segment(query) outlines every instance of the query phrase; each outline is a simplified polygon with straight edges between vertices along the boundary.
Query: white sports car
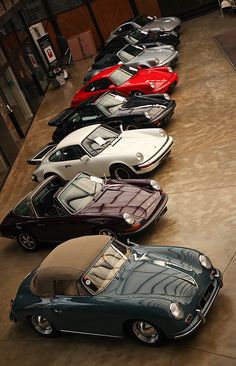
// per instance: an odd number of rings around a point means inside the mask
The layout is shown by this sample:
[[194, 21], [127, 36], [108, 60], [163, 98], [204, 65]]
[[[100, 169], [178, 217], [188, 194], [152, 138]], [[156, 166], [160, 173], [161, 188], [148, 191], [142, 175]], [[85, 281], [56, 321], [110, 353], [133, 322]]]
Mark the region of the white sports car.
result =
[[68, 135], [57, 145], [49, 145], [36, 154], [28, 163], [33, 164], [39, 164], [32, 177], [33, 180], [40, 182], [45, 178], [51, 175], [56, 174], [65, 179], [70, 179], [75, 176], [78, 172], [83, 171], [99, 176], [110, 176], [116, 179], [124, 179], [133, 178], [152, 171], [167, 157], [170, 152], [173, 141], [172, 137], [167, 135], [163, 129], [156, 128], [124, 131], [119, 131], [100, 125], [92, 125], [75, 131]]

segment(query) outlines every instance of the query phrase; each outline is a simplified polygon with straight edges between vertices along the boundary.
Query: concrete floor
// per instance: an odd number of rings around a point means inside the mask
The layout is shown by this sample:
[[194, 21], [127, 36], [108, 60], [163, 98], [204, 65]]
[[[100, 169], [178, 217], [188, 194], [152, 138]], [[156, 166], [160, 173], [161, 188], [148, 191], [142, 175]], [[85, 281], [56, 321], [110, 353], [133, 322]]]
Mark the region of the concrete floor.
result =
[[[167, 132], [174, 137], [175, 143], [171, 156], [155, 175], [169, 195], [169, 211], [154, 228], [140, 237], [138, 242], [186, 246], [199, 249], [209, 255], [213, 262], [224, 274], [224, 286], [216, 302], [208, 315], [207, 323], [203, 326], [189, 339], [176, 342], [169, 342], [161, 348], [155, 349], [142, 346], [131, 340], [122, 341], [104, 338], [70, 335], [62, 335], [56, 339], [46, 340], [40, 337], [32, 330], [20, 324], [11, 324], [8, 319], [9, 301], [15, 294], [18, 284], [25, 275], [41, 262], [49, 252], [50, 248], [44, 249], [36, 253], [26, 253], [18, 247], [15, 241], [4, 238], [0, 238], [0, 266], [1, 270], [0, 283], [1, 292], [0, 311], [0, 365], [78, 365], [98, 365], [107, 366], [120, 364], [149, 366], [158, 364], [162, 366], [197, 365], [231, 366], [236, 365], [236, 242], [236, 213], [235, 209], [236, 197], [236, 133], [235, 129], [236, 73], [230, 64], [224, 57], [212, 37], [236, 26], [235, 17], [220, 17], [217, 12], [183, 23], [180, 50], [180, 59], [177, 69], [181, 80], [173, 93], [177, 103], [176, 113], [167, 127]], [[81, 84], [82, 76], [93, 60], [89, 59], [72, 66], [73, 79], [66, 82], [66, 86], [59, 90], [48, 90], [0, 196], [1, 204], [1, 219], [25, 194], [36, 185], [30, 180], [33, 167], [26, 164], [26, 159], [50, 139], [52, 131], [47, 124], [48, 119], [68, 106], [75, 91]]]

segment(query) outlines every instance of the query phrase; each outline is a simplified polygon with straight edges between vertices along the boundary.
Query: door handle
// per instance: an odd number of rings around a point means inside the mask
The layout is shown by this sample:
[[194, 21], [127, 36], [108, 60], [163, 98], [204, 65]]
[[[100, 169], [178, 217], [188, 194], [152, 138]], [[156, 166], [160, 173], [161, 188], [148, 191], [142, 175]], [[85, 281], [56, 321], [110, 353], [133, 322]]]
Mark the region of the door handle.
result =
[[54, 312], [57, 313], [62, 313], [62, 310], [54, 309]]
[[36, 225], [41, 227], [46, 225], [43, 223], [39, 223]]
[[65, 168], [70, 168], [72, 166], [68, 164], [69, 165], [65, 165]]

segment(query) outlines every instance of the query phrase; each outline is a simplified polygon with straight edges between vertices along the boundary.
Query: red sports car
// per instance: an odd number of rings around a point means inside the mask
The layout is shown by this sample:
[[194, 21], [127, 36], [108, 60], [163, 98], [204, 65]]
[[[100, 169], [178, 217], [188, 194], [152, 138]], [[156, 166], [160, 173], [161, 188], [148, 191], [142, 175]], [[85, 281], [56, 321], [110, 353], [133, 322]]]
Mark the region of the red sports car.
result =
[[102, 71], [95, 76], [91, 78], [89, 82], [83, 87], [77, 91], [71, 103], [71, 107], [76, 106], [84, 100], [96, 94], [110, 90], [115, 90], [123, 93], [127, 95], [153, 94], [156, 93], [169, 93], [177, 83], [178, 79], [178, 75], [169, 67], [156, 67], [147, 69], [130, 67], [123, 65], [117, 65], [108, 68]]

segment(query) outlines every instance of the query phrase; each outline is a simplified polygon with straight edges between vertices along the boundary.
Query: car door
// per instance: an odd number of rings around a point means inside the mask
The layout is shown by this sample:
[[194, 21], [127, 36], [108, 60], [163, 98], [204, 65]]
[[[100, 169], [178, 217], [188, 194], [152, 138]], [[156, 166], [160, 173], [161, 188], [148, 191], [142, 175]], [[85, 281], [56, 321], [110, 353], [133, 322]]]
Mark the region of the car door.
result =
[[83, 219], [80, 220], [76, 215], [66, 215], [68, 216], [52, 217], [39, 217], [38, 220], [33, 223], [33, 232], [36, 238], [40, 238], [40, 241], [56, 243], [61, 242], [80, 236], [91, 234], [91, 224], [87, 220]]
[[[106, 317], [110, 317], [112, 313], [106, 315], [106, 306], [102, 304], [101, 300], [97, 299], [97, 296], [92, 296], [84, 293], [84, 294], [73, 295], [73, 290], [72, 295], [68, 294], [56, 295], [53, 300], [53, 309], [54, 323], [57, 328], [58, 329], [70, 332], [76, 332], [96, 334], [105, 334], [109, 335], [111, 332], [108, 331], [113, 327], [108, 325], [112, 320], [110, 318], [108, 323], [105, 321]], [[64, 281], [56, 281], [57, 283], [55, 287], [56, 289], [60, 283]], [[69, 282], [68, 280], [63, 282]]]
[[55, 172], [60, 176], [67, 180], [68, 179], [70, 179], [75, 176], [79, 172], [84, 170], [84, 164], [81, 158], [86, 155], [85, 150], [81, 149], [80, 145], [70, 145], [57, 150], [50, 156], [49, 160], [50, 162], [50, 166], [49, 170]]

